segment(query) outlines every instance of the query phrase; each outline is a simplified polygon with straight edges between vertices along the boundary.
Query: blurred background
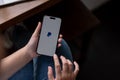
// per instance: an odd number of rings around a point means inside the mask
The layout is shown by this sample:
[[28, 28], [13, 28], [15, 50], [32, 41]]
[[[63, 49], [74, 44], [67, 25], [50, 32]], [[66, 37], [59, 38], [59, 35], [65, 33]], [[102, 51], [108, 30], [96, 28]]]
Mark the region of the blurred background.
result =
[[[100, 23], [96, 28], [92, 29], [84, 34], [83, 39], [83, 46], [81, 50], [83, 55], [84, 55], [84, 60], [80, 60], [83, 62], [80, 62], [81, 66], [80, 77], [81, 80], [118, 80], [120, 79], [119, 76], [120, 68], [119, 70], [120, 58], [120, 33], [119, 29], [120, 25], [119, 22], [120, 24], [119, 17], [120, 19], [119, 10], [120, 4], [119, 6], [119, 1], [115, 0], [83, 0], [83, 1], [90, 10], [92, 10], [92, 12], [100, 21]], [[95, 2], [96, 3], [91, 3], [91, 2]], [[96, 5], [97, 7], [95, 7]], [[99, 3], [100, 2], [102, 3]], [[97, 5], [98, 3], [98, 6]]]

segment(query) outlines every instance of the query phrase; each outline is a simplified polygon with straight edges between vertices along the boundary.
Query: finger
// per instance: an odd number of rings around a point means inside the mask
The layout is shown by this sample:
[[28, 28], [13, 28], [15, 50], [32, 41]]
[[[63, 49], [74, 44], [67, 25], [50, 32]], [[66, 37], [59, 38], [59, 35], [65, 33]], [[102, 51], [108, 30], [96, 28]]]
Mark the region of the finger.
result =
[[53, 71], [51, 66], [48, 66], [48, 79], [50, 80], [54, 80]]
[[62, 46], [61, 45], [59, 42], [58, 47], [58, 48]]
[[58, 41], [60, 44], [62, 42], [62, 38], [59, 38]]
[[59, 36], [58, 42], [61, 43], [62, 41], [62, 39], [63, 35], [61, 33]]
[[73, 66], [72, 62], [68, 59], [67, 59], [69, 67], [69, 72], [72, 73], [73, 71]]
[[68, 73], [69, 71], [68, 63], [66, 58], [62, 56], [59, 58], [61, 58], [62, 64], [63, 65], [62, 68], [63, 73]]
[[59, 38], [63, 38], [63, 35], [61, 34], [60, 33]]
[[61, 45], [62, 39], [63, 38], [59, 38], [58, 41], [58, 48], [61, 47], [62, 43]]
[[39, 21], [38, 24], [32, 36], [38, 37], [40, 32], [41, 24]]
[[54, 59], [55, 69], [56, 75], [56, 79], [60, 78], [61, 76], [61, 69], [60, 65], [59, 60], [56, 54], [55, 53], [53, 57]]
[[79, 66], [77, 62], [74, 62], [75, 67], [74, 74], [76, 77], [79, 71]]

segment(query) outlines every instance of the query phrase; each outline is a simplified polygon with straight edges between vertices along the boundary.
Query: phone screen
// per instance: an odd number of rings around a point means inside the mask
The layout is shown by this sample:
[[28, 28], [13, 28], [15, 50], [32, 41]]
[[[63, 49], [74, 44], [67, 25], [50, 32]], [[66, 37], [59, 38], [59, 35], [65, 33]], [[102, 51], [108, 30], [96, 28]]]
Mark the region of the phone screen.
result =
[[53, 56], [54, 52], [55, 53], [57, 45], [58, 38], [61, 24], [61, 19], [56, 17], [48, 16], [44, 16], [43, 21], [43, 22], [41, 30], [38, 44], [37, 53], [40, 54], [49, 56]]

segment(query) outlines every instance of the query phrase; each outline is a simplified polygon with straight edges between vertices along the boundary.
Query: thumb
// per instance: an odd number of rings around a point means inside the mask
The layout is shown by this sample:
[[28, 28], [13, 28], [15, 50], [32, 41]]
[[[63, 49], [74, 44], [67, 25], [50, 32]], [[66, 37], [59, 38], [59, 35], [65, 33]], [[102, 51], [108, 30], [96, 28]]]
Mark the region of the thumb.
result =
[[48, 66], [48, 80], [54, 80], [53, 71], [51, 66]]
[[38, 37], [40, 32], [41, 27], [41, 23], [39, 21], [38, 24], [32, 36]]

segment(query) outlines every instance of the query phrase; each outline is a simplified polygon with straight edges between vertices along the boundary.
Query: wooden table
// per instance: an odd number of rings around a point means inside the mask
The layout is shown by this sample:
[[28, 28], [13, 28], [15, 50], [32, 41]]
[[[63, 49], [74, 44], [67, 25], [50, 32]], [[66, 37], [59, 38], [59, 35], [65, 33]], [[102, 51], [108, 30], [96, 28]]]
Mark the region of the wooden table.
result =
[[34, 15], [52, 6], [60, 2], [62, 0], [32, 0], [34, 1], [29, 1], [16, 4], [3, 7], [0, 7], [0, 30], [4, 30], [9, 27], [16, 24], [17, 23], [23, 21], [23, 20], [28, 18], [29, 17]]

